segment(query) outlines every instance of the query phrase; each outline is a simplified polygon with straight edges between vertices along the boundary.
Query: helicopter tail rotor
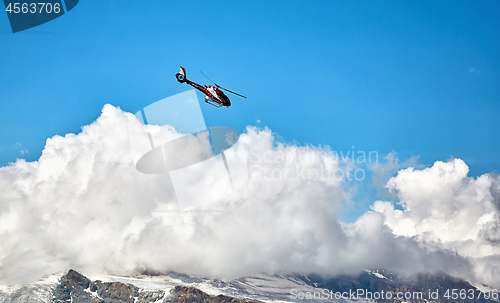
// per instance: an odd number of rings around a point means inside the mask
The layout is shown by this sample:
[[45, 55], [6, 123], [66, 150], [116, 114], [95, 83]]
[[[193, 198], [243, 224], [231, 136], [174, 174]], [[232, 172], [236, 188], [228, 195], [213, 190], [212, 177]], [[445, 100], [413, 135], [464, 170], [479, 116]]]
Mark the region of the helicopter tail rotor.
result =
[[181, 65], [180, 70], [180, 72], [176, 74], [176, 79], [181, 83], [186, 82], [187, 78], [186, 80], [186, 72], [185, 67], [184, 69]]

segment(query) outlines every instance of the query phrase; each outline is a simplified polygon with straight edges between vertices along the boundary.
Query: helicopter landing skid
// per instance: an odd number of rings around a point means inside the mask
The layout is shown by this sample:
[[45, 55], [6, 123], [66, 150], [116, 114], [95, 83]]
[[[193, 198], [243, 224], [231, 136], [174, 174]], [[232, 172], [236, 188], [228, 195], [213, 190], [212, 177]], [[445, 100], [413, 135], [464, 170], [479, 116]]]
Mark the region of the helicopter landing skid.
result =
[[205, 102], [218, 108], [222, 107], [222, 105], [216, 102], [211, 99], [207, 100], [205, 100]]

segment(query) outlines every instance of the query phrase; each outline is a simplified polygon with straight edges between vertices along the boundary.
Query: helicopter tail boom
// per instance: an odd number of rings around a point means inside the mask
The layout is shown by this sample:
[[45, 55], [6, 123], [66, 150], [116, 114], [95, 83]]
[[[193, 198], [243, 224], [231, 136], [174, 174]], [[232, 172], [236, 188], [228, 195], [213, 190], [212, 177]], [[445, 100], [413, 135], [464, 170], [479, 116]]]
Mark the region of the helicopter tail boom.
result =
[[206, 95], [207, 95], [207, 93], [206, 88], [196, 83], [191, 81], [186, 78], [186, 70], [181, 65], [180, 70], [180, 72], [175, 75], [178, 82], [183, 83], [185, 83], [192, 86], [202, 92]]

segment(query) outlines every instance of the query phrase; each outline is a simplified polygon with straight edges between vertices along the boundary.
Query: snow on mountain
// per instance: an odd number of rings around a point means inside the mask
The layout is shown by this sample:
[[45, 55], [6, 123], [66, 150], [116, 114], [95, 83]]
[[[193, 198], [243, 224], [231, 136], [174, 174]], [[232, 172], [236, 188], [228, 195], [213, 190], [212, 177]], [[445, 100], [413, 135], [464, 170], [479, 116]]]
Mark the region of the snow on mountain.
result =
[[0, 285], [0, 303], [22, 303], [26, 302], [35, 303], [53, 303], [53, 292], [63, 274], [56, 274], [44, 278], [34, 283], [29, 284], [25, 285]]
[[[305, 298], [306, 293], [320, 292], [321, 290], [313, 286], [308, 284], [297, 275], [277, 275], [273, 276], [263, 274], [231, 280], [223, 280], [219, 279], [198, 277], [171, 272], [166, 275], [156, 276], [121, 277], [115, 276], [91, 276], [92, 280], [100, 280], [108, 282], [118, 282], [132, 284], [140, 288], [147, 290], [163, 290], [167, 292], [171, 291], [177, 285], [189, 287], [194, 287], [210, 295], [224, 295], [239, 298], [246, 298], [266, 302], [310, 302], [310, 300]], [[329, 298], [321, 301], [330, 302], [338, 302]], [[304, 294], [304, 298], [299, 298], [300, 294]]]
[[[323, 277], [312, 274], [308, 276], [293, 274], [270, 275], [262, 274], [236, 279], [220, 279], [194, 276], [171, 272], [161, 275], [141, 275], [130, 277], [103, 275], [87, 277], [71, 269], [66, 275], [53, 275], [31, 284], [19, 286], [0, 286], [0, 303], [23, 303], [27, 302], [44, 303], [217, 303], [300, 303], [320, 301], [325, 302], [363, 302], [372, 301], [397, 303], [404, 302], [418, 303], [429, 302], [470, 302], [466, 300], [452, 300], [445, 295], [446, 290], [467, 290], [467, 299], [474, 294], [474, 301], [480, 303], [493, 303], [492, 299], [498, 297], [498, 292], [485, 286], [477, 287], [464, 280], [450, 276], [442, 272], [419, 274], [411, 278], [401, 277], [394, 273], [381, 270], [365, 271], [357, 275], [339, 275], [332, 277]], [[439, 298], [429, 298], [430, 290], [439, 292]], [[404, 298], [408, 294], [420, 294], [420, 297]], [[359, 291], [371, 294], [370, 297], [359, 295]], [[392, 293], [390, 300], [387, 296], [388, 291]], [[385, 293], [386, 297], [375, 297]], [[490, 295], [487, 300], [485, 293]]]
[[382, 279], [387, 279], [384, 275], [380, 274], [378, 270], [374, 271], [372, 271], [366, 270], [366, 272], [375, 276]]
[[[232, 280], [225, 280], [192, 276], [171, 272], [166, 275], [154, 276], [145, 275], [132, 277], [124, 277], [108, 275], [92, 276], [86, 281], [82, 278], [71, 278], [78, 282], [68, 281], [67, 285], [86, 284], [82, 293], [76, 296], [71, 295], [68, 301], [54, 299], [54, 294], [63, 289], [67, 289], [66, 285], [62, 287], [64, 278], [70, 275], [71, 271], [65, 277], [61, 274], [51, 276], [31, 284], [20, 286], [0, 286], [0, 303], [15, 303], [34, 302], [38, 303], [67, 302], [76, 302], [74, 298], [78, 297], [78, 302], [93, 302], [90, 298], [102, 299], [99, 295], [96, 287], [92, 288], [92, 283], [109, 284], [132, 285], [138, 289], [138, 293], [143, 292], [161, 292], [168, 294], [172, 292], [176, 286], [191, 287], [198, 289], [207, 294], [213, 296], [223, 295], [235, 298], [277, 303], [282, 302], [305, 302], [310, 300], [305, 297], [307, 293], [311, 294], [321, 291], [313, 286], [309, 285], [297, 275], [280, 275], [272, 276], [263, 274]], [[340, 302], [337, 300], [325, 299], [324, 302]], [[139, 303], [136, 296], [133, 303]], [[164, 297], [158, 302], [163, 302]], [[344, 303], [349, 301], [341, 300]]]

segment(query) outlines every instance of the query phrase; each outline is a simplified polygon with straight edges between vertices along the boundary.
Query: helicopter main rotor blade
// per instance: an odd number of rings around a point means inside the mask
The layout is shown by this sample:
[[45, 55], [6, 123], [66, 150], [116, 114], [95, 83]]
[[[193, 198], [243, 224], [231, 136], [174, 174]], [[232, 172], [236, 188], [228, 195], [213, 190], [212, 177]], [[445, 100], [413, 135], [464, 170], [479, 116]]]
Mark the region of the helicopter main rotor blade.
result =
[[242, 95], [227, 89], [220, 87], [222, 89], [228, 92], [232, 93], [241, 97], [246, 98], [246, 97]]
[[246, 98], [246, 97], [242, 95], [227, 89], [222, 87], [221, 86], [217, 84], [206, 75], [200, 70], [200, 74], [201, 73], [209, 80], [218, 88], [220, 88], [228, 92], [232, 93], [241, 97]]
[[200, 74], [201, 72], [204, 76], [218, 87], [221, 87], [218, 85], [213, 81], [206, 75], [200, 70]]

